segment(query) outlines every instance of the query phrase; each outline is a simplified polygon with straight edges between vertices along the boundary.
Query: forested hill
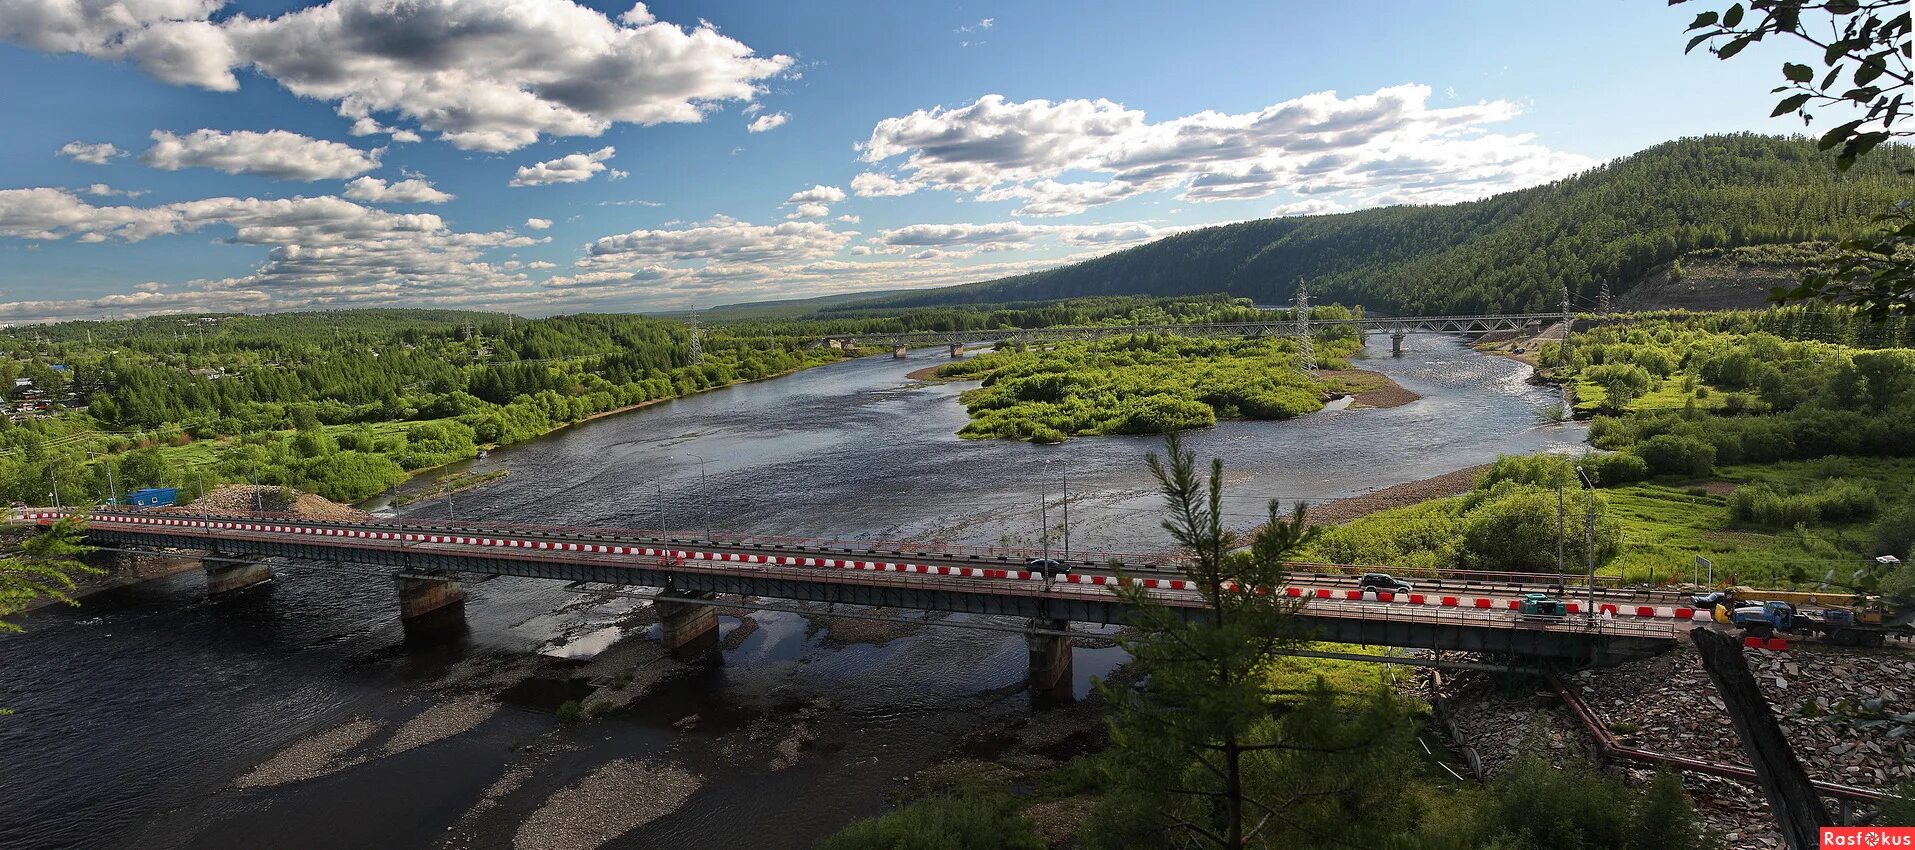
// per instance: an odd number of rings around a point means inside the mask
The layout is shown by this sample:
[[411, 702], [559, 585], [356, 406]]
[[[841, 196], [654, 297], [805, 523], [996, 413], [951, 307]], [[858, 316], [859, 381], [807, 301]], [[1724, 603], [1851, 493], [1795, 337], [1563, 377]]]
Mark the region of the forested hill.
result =
[[1074, 265], [1013, 277], [880, 299], [882, 305], [900, 307], [1130, 294], [1166, 296], [1224, 291], [1264, 303], [1288, 302], [1300, 277], [1309, 281], [1313, 302], [1356, 304], [1400, 314], [1553, 309], [1560, 302], [1559, 287], [1566, 285], [1587, 304], [1606, 280], [1618, 294], [1684, 253], [1696, 249], [1830, 240], [1853, 234], [1894, 200], [1911, 196], [1911, 181], [1896, 170], [1915, 164], [1910, 148], [1882, 149], [1843, 175], [1810, 139], [1741, 134], [1678, 139], [1546, 185], [1448, 206], [1397, 206], [1342, 214], [1268, 219], [1195, 230]]

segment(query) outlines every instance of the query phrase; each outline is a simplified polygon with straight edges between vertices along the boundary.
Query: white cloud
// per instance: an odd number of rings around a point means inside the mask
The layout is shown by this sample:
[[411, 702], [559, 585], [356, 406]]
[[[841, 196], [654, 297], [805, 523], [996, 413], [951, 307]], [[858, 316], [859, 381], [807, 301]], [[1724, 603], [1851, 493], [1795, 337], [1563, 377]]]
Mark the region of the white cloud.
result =
[[140, 158], [145, 164], [165, 171], [196, 167], [210, 168], [231, 174], [256, 174], [277, 179], [307, 181], [353, 177], [379, 167], [381, 150], [363, 151], [346, 144], [312, 138], [284, 130], [224, 132], [202, 128], [183, 137], [161, 129], [152, 132], [153, 145]]
[[525, 227], [532, 230], [545, 230], [550, 228], [553, 224], [552, 220], [543, 218], [528, 218], [525, 222]]
[[1348, 210], [1343, 204], [1325, 199], [1311, 198], [1294, 202], [1281, 204], [1271, 209], [1270, 215], [1274, 217], [1322, 215], [1344, 212]]
[[835, 186], [819, 185], [814, 186], [791, 195], [783, 204], [788, 205], [810, 203], [830, 204], [845, 200], [846, 195], [843, 190]]
[[509, 186], [522, 187], [564, 183], [582, 182], [607, 169], [603, 162], [615, 155], [615, 148], [608, 146], [589, 153], [575, 153], [529, 166], [520, 167]]
[[[1345, 99], [1330, 91], [1307, 95], [1241, 115], [1208, 111], [1151, 124], [1143, 112], [1107, 100], [1011, 101], [993, 94], [961, 107], [928, 109], [880, 121], [860, 148], [865, 162], [878, 163], [900, 157], [896, 176], [875, 172], [853, 179], [859, 195], [896, 195], [924, 187], [968, 194], [982, 201], [1019, 200], [1024, 215], [1065, 215], [1145, 193], [1181, 187], [1183, 200], [1206, 201], [1263, 197], [1285, 189], [1301, 194], [1349, 193], [1374, 199], [1403, 197], [1428, 202], [1465, 200], [1545, 181], [1595, 165], [1595, 160], [1539, 146], [1530, 136], [1489, 134], [1483, 125], [1514, 117], [1518, 108], [1507, 100], [1444, 108], [1428, 107], [1429, 87], [1405, 84]], [[1098, 174], [1100, 179], [1064, 182], [1064, 176]]]
[[860, 216], [851, 214], [845, 214], [837, 217], [836, 220], [840, 222], [857, 224], [861, 222]]
[[630, 176], [630, 172], [623, 170], [613, 168], [608, 171], [607, 179], [610, 181], [616, 181], [624, 179]]
[[486, 303], [497, 290], [526, 286], [526, 279], [481, 259], [485, 251], [537, 244], [512, 232], [463, 232], [451, 230], [437, 215], [393, 213], [334, 197], [275, 199], [219, 197], [146, 207], [93, 205], [62, 189], [0, 189], [0, 237], [43, 240], [73, 238], [78, 242], [136, 241], [223, 226], [232, 230], [222, 243], [265, 250], [265, 261], [248, 274], [219, 280], [191, 282], [185, 289], [64, 302], [16, 302], [0, 305], [0, 317], [35, 320], [107, 309], [160, 313], [170, 309], [227, 309], [230, 304], [279, 309], [390, 303]]
[[748, 123], [747, 130], [751, 133], [759, 133], [769, 131], [785, 124], [789, 119], [789, 114], [782, 112], [776, 112], [758, 116]]
[[78, 141], [73, 141], [65, 144], [57, 151], [58, 155], [69, 157], [81, 163], [103, 165], [116, 158], [128, 155], [112, 143], [86, 143]]
[[437, 189], [427, 180], [420, 178], [408, 178], [389, 184], [383, 179], [367, 176], [348, 182], [344, 195], [349, 198], [376, 203], [423, 203], [438, 204], [453, 200], [456, 196]]
[[763, 81], [784, 72], [793, 61], [785, 55], [762, 56], [703, 21], [689, 29], [655, 19], [641, 3], [614, 19], [569, 0], [332, 0], [273, 17], [255, 18], [240, 12], [212, 22], [224, 0], [11, 0], [0, 4], [0, 38], [48, 52], [75, 52], [107, 60], [131, 60], [161, 81], [225, 91], [239, 87], [235, 69], [250, 68], [302, 97], [332, 102], [341, 116], [356, 121], [382, 113], [399, 116], [463, 149], [512, 151], [545, 136], [597, 136], [614, 124], [699, 123], [710, 105], [727, 100], [752, 101]]
[[756, 263], [810, 259], [829, 255], [844, 247], [853, 234], [833, 230], [823, 223], [789, 221], [774, 225], [758, 225], [724, 216], [681, 229], [640, 230], [601, 238], [587, 246], [587, 257], [579, 261], [581, 267], [602, 265], [608, 262], [683, 263], [698, 261], [721, 261], [729, 263]]
[[917, 191], [919, 186], [913, 183], [904, 182], [885, 174], [877, 172], [867, 172], [856, 175], [851, 182], [853, 192], [862, 197], [888, 197], [908, 195]]
[[1065, 244], [1084, 247], [1109, 247], [1136, 244], [1160, 237], [1172, 231], [1140, 222], [1126, 222], [1098, 225], [1038, 225], [1015, 221], [986, 223], [920, 224], [884, 230], [870, 240], [886, 253], [898, 253], [910, 249], [927, 249], [939, 252], [928, 256], [957, 256], [1030, 247], [1054, 238]]
[[98, 197], [139, 197], [148, 193], [144, 190], [129, 190], [117, 189], [103, 183], [92, 183], [83, 190], [87, 194]]
[[793, 211], [787, 214], [787, 219], [822, 218], [830, 215], [830, 209], [826, 204], [818, 203], [801, 203]]

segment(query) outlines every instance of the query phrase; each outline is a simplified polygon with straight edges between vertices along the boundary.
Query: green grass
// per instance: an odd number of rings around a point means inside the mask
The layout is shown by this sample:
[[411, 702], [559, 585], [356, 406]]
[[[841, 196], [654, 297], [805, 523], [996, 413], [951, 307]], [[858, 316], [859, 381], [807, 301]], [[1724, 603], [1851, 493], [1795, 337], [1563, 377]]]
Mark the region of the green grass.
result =
[[[1705, 396], [1697, 397], [1694, 390], [1683, 389], [1690, 375], [1679, 371], [1658, 380], [1656, 386], [1644, 394], [1630, 401], [1626, 408], [1630, 412], [1649, 412], [1685, 409], [1692, 399], [1698, 411], [1708, 411], [1721, 407], [1725, 394], [1696, 379], [1694, 386], [1699, 389], [1708, 388]], [[1608, 396], [1602, 385], [1580, 377], [1574, 378], [1575, 410], [1581, 414], [1589, 415], [1601, 412]]]

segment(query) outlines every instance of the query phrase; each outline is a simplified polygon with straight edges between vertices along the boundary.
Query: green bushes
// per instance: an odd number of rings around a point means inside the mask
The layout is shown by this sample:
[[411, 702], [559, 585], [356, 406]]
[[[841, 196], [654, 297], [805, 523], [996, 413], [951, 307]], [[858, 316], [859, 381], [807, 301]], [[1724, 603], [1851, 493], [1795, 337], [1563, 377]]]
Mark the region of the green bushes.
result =
[[1662, 848], [1706, 846], [1699, 819], [1684, 795], [1678, 773], [1660, 772], [1647, 788], [1638, 790], [1579, 761], [1557, 768], [1532, 755], [1524, 755], [1490, 786], [1488, 798], [1478, 810], [1472, 847], [1495, 847], [1501, 850], [1658, 850]]
[[1825, 522], [1840, 523], [1866, 519], [1875, 515], [1879, 504], [1878, 494], [1872, 486], [1843, 479], [1833, 479], [1808, 492], [1788, 493], [1773, 485], [1761, 483], [1738, 487], [1729, 498], [1732, 515], [1738, 520], [1755, 524], [1787, 528], [1803, 523]]
[[882, 816], [857, 821], [818, 845], [823, 850], [903, 850], [1045, 850], [1049, 844], [1039, 835], [1035, 822], [1022, 812], [1017, 800], [1003, 791], [980, 789], [960, 789], [949, 795], [933, 797], [910, 803]]
[[1649, 477], [1650, 471], [1648, 463], [1637, 455], [1619, 452], [1610, 453], [1590, 452], [1583, 457], [1581, 465], [1598, 486], [1608, 487], [1642, 480]]
[[[1504, 571], [1541, 571], [1555, 567], [1559, 536], [1570, 541], [1584, 541], [1588, 500], [1596, 496], [1581, 490], [1562, 492], [1566, 505], [1561, 515], [1558, 511], [1557, 491], [1553, 488], [1507, 481], [1465, 496], [1459, 552], [1464, 567]], [[1599, 519], [1594, 530], [1594, 548], [1598, 564], [1614, 557], [1620, 546], [1620, 530], [1614, 521]]]
[[1641, 458], [1650, 472], [1659, 475], [1707, 476], [1713, 469], [1717, 452], [1713, 445], [1696, 439], [1668, 434], [1662, 434], [1643, 441], [1631, 447], [1631, 452]]

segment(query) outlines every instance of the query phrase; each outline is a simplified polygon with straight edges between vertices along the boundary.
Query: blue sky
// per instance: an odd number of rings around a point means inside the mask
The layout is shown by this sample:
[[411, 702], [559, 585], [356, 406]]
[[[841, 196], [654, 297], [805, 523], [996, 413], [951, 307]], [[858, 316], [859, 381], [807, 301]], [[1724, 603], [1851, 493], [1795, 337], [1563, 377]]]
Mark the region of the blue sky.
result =
[[1789, 119], [1767, 119], [1779, 55], [1754, 49], [1731, 63], [1681, 52], [1690, 11], [1647, 0], [1584, 2], [863, 4], [822, 2], [572, 3], [567, 0], [329, 0], [323, 3], [198, 0], [11, 0], [0, 7], [0, 100], [10, 120], [0, 139], [0, 322], [172, 312], [367, 306], [483, 307], [535, 315], [591, 309], [658, 309], [975, 281], [1104, 253], [1183, 228], [1278, 215], [1465, 200], [1545, 181], [1677, 136], [1740, 130], [1797, 132]]

